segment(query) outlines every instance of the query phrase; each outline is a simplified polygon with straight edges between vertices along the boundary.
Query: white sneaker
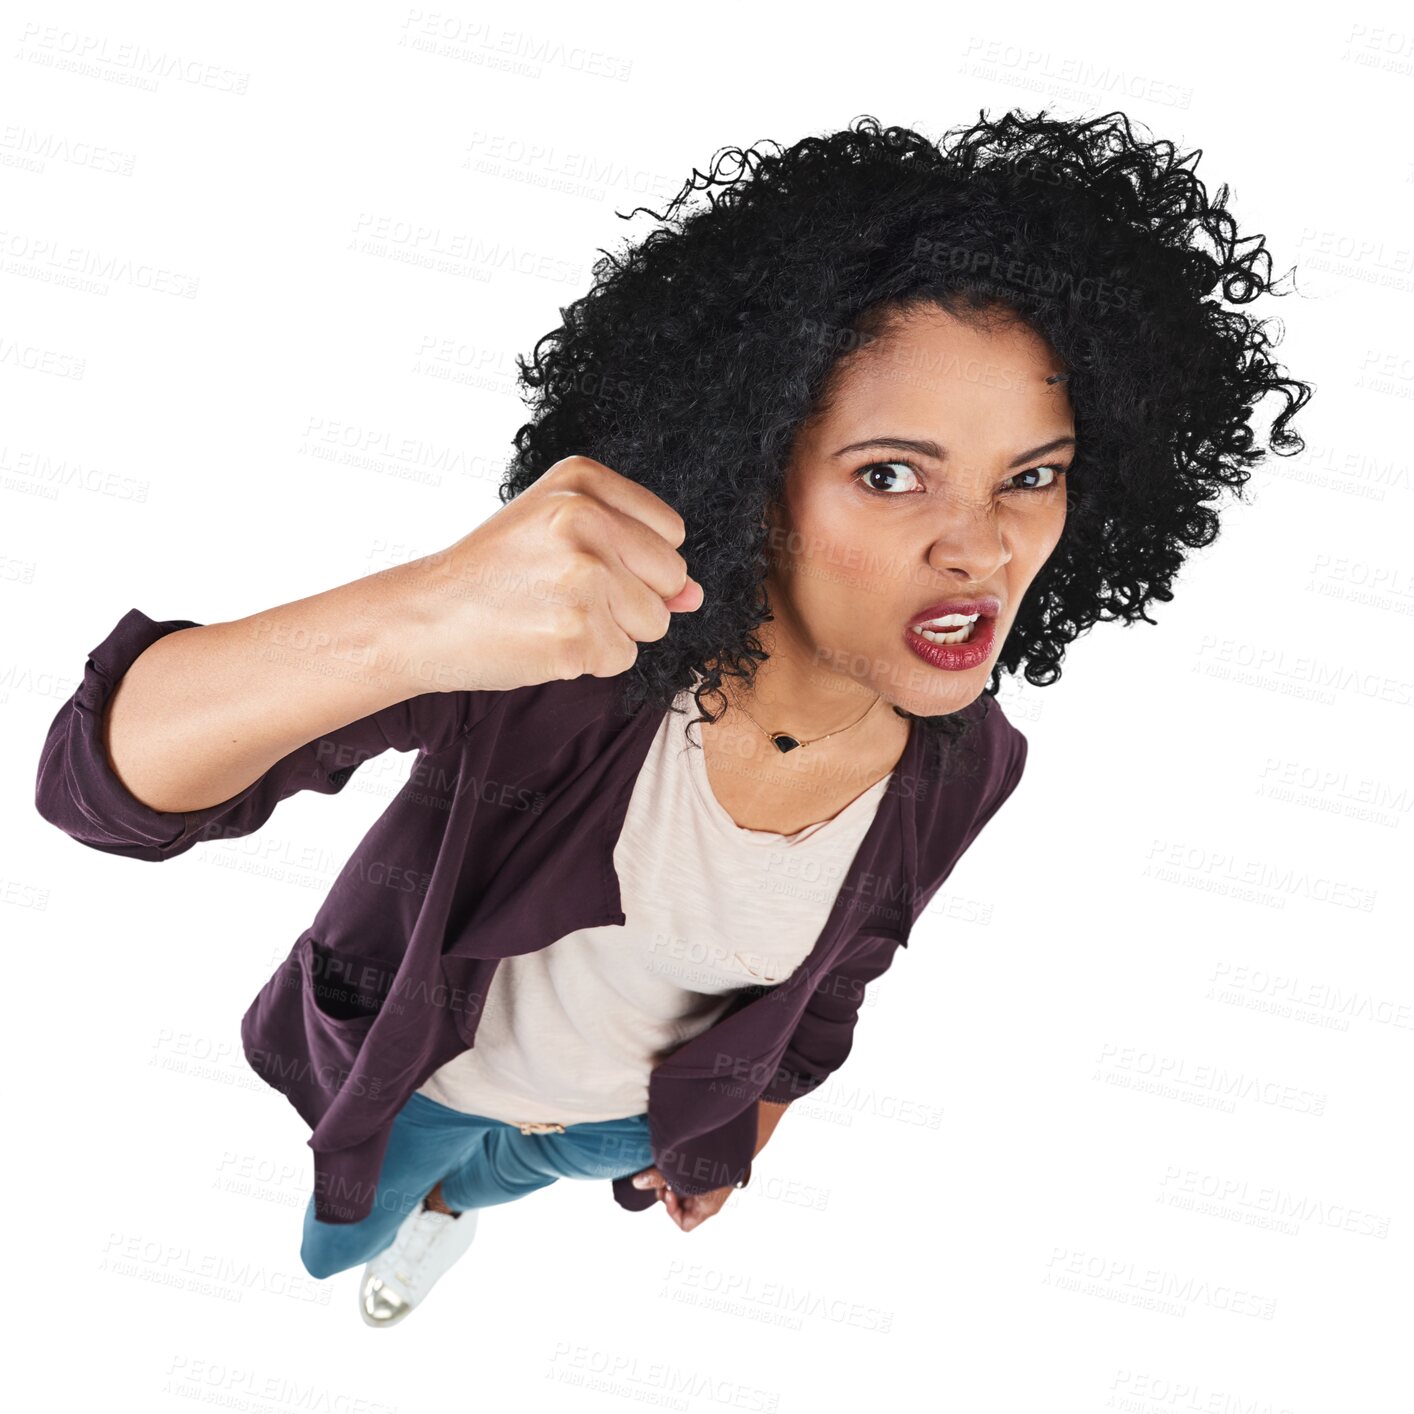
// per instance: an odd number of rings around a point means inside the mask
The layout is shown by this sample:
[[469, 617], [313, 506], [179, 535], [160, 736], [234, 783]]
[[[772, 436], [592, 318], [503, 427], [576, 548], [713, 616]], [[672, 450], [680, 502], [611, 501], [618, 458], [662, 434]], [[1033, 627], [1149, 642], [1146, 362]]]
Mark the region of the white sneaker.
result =
[[478, 1209], [465, 1210], [458, 1216], [427, 1209], [421, 1200], [402, 1222], [392, 1243], [366, 1265], [360, 1289], [360, 1312], [365, 1323], [376, 1328], [390, 1326], [401, 1320], [423, 1299], [434, 1284], [470, 1246], [475, 1234]]

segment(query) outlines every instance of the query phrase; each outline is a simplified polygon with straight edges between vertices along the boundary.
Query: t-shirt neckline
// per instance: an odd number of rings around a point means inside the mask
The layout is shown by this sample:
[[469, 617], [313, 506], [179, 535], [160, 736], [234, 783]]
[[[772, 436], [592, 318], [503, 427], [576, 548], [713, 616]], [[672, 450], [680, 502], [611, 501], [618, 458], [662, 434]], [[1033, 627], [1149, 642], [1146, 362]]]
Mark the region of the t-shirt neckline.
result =
[[[699, 739], [696, 745], [686, 738], [687, 721], [676, 713], [669, 713], [669, 721], [682, 721], [683, 732], [674, 734], [679, 752], [687, 755], [685, 765], [704, 810], [720, 831], [743, 843], [771, 848], [790, 847], [814, 838], [823, 832], [835, 832], [852, 823], [856, 815], [875, 805], [886, 789], [892, 772], [862, 792], [830, 818], [812, 823], [791, 834], [753, 829], [739, 825], [716, 797], [706, 768], [705, 751]], [[680, 696], [676, 706], [697, 706], [696, 701], [689, 690]]]

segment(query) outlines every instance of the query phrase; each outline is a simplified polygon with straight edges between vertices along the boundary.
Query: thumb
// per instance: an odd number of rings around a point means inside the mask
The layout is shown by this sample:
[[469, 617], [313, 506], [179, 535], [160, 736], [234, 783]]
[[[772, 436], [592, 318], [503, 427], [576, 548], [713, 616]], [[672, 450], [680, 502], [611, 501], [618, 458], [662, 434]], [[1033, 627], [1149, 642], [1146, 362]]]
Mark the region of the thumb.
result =
[[705, 598], [705, 590], [699, 582], [689, 576], [687, 583], [682, 591], [665, 601], [666, 606], [673, 612], [691, 612], [700, 608]]

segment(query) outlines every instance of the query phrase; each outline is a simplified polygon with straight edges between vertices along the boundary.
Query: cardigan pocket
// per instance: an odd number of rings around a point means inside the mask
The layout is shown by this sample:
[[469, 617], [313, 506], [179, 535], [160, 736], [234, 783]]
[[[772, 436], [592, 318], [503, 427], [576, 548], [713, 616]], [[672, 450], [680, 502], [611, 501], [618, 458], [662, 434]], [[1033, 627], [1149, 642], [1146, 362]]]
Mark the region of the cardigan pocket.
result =
[[[784, 1050], [798, 1017], [793, 1015], [786, 1024], [769, 1026], [770, 1040], [763, 1050], [749, 1056], [743, 1055], [718, 1040], [712, 1050], [714, 1033], [748, 1010], [775, 1005], [790, 1007], [809, 974], [802, 964], [784, 981], [754, 997], [737, 1011], [720, 1018], [712, 1027], [687, 1041], [653, 1068], [669, 1077], [691, 1079], [740, 1079], [753, 1074], [767, 1063], [774, 1073], [773, 1057]], [[705, 1058], [696, 1062], [674, 1060], [675, 1055], [699, 1053]], [[759, 1017], [775, 1014], [756, 1010], [752, 1015]], [[794, 1006], [797, 1013], [805, 1007], [801, 1001]]]
[[653, 1073], [661, 1073], [665, 1078], [685, 1080], [711, 1080], [723, 1084], [734, 1082], [741, 1087], [753, 1087], [757, 1094], [771, 1081], [775, 1074], [780, 1054], [784, 1054], [785, 1044], [778, 1044], [762, 1056], [747, 1058], [723, 1052], [718, 1060], [711, 1064], [691, 1066], [664, 1062], [654, 1068]]
[[[708, 1030], [691, 1039], [653, 1068], [671, 1078], [696, 1079], [755, 1078], [765, 1066], [774, 1074], [775, 1067], [791, 1042], [795, 1029], [821, 979], [853, 957], [884, 941], [906, 946], [909, 929], [871, 921], [867, 928], [849, 935], [843, 943], [807, 958], [783, 981], [761, 990], [739, 1007], [732, 1008]], [[773, 1034], [769, 1045], [755, 1054], [746, 1057], [719, 1045], [715, 1053], [709, 1049], [714, 1032], [749, 1010], [756, 1018], [775, 1017], [773, 1007], [781, 1007], [793, 1013], [787, 1023], [766, 1027]], [[710, 1059], [677, 1061], [674, 1055], [699, 1053]]]
[[[355, 1072], [374, 1022], [391, 1004], [385, 966], [367, 957], [347, 957], [305, 934], [298, 938], [286, 959], [251, 1004], [241, 1021], [242, 1041], [249, 1064], [271, 1086], [283, 1094], [316, 1133], [334, 1105], [352, 1083], [359, 1098], [374, 1099], [383, 1086], [378, 1077]], [[328, 1148], [347, 1147], [347, 1139]]]
[[[705, 1032], [687, 1042], [655, 1068], [669, 1077], [686, 1079], [717, 1078], [753, 1079], [767, 1068], [772, 1073], [792, 1041], [795, 1030], [821, 981], [854, 957], [884, 941], [906, 946], [907, 932], [873, 924], [868, 931], [853, 934], [840, 947], [815, 960], [813, 968], [808, 958], [784, 981], [754, 997], [741, 1011], [770, 1008], [774, 1003], [794, 1010], [788, 1025], [769, 1028], [777, 1033], [765, 1050], [747, 1057], [719, 1045], [715, 1053], [707, 1051], [713, 1031], [741, 1013], [729, 1014]], [[672, 1056], [690, 1049], [711, 1057], [700, 1061], [674, 1061]], [[757, 1016], [772, 1015], [768, 1010], [755, 1010]]]
[[318, 1031], [343, 1044], [359, 1042], [383, 1007], [391, 988], [393, 975], [384, 964], [374, 959], [343, 954], [306, 935], [299, 945], [299, 961], [303, 979], [306, 1019], [312, 1031]]

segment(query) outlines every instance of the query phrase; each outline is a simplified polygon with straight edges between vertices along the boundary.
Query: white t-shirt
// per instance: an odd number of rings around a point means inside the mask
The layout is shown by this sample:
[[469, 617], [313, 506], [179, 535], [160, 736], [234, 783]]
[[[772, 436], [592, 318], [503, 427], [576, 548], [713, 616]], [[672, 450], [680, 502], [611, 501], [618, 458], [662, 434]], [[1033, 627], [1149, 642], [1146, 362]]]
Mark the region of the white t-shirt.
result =
[[579, 1123], [623, 1118], [647, 1111], [649, 1072], [669, 1053], [710, 1026], [729, 1008], [734, 990], [784, 982], [814, 948], [841, 884], [887, 788], [887, 775], [830, 818], [790, 835], [740, 828], [712, 792], [700, 745], [689, 745], [685, 725], [700, 713], [690, 689], [674, 702], [688, 713], [666, 712], [633, 790], [614, 858], [627, 923], [575, 930], [542, 949], [500, 960], [488, 991], [474, 1045], [437, 1070], [418, 1091], [453, 1109], [514, 1123]]

